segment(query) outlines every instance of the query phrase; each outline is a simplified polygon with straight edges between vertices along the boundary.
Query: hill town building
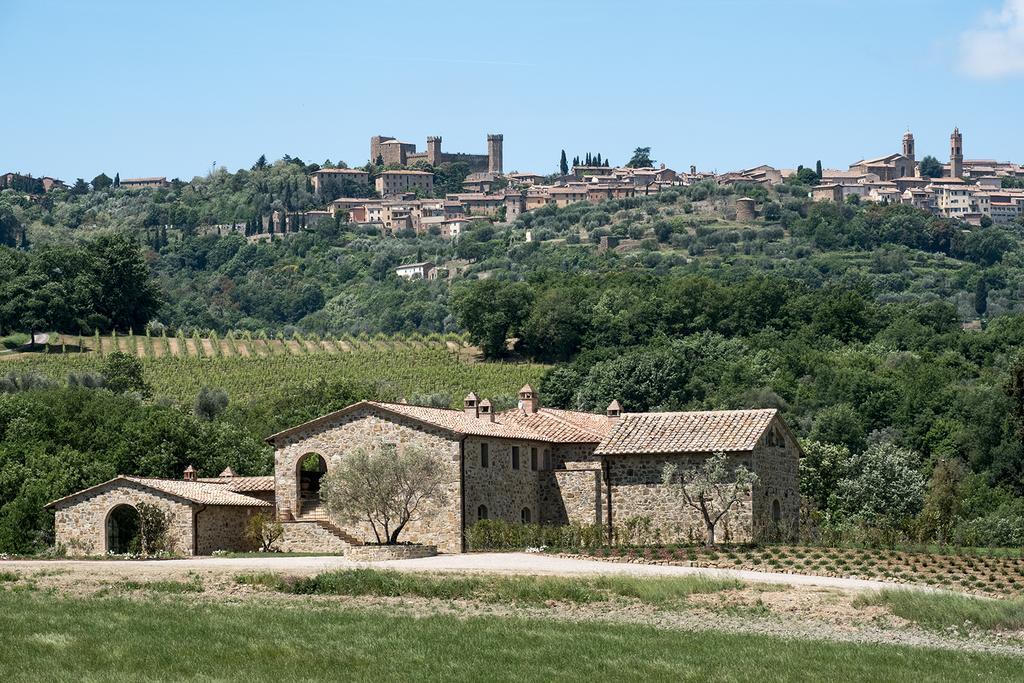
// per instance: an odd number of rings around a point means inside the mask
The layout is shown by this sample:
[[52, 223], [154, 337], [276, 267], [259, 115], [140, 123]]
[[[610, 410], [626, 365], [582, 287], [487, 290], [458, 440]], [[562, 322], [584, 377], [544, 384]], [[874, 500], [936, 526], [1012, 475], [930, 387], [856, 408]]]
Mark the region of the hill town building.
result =
[[725, 453], [732, 469], [742, 464], [759, 476], [756, 485], [718, 527], [719, 539], [735, 541], [758, 538], [778, 530], [789, 534], [797, 528], [800, 505], [798, 463], [801, 452], [796, 440], [775, 409], [684, 412], [628, 413], [614, 400], [603, 415], [546, 407], [529, 384], [520, 390], [518, 408], [497, 412], [471, 392], [459, 410], [366, 400], [285, 430], [266, 439], [274, 448], [274, 477], [238, 477], [228, 470], [210, 479], [197, 478], [190, 467], [183, 481], [122, 476], [54, 501], [56, 542], [72, 555], [97, 555], [124, 550], [140, 502], [159, 506], [170, 515], [172, 547], [182, 554], [205, 554], [220, 549], [251, 548], [241, 532], [250, 516], [272, 511], [285, 527], [281, 549], [308, 552], [338, 552], [375, 539], [367, 524], [339, 522], [328, 514], [319, 496], [320, 480], [358, 446], [388, 445], [398, 450], [415, 447], [434, 455], [443, 470], [447, 502], [429, 508], [407, 526], [402, 539], [436, 546], [444, 552], [464, 552], [467, 529], [480, 520], [492, 519], [515, 523], [603, 525], [607, 531], [638, 517], [648, 517], [665, 542], [702, 540], [704, 523], [676, 491], [661, 484], [665, 465], [696, 466], [713, 454]]
[[487, 154], [453, 153], [442, 151], [442, 139], [439, 135], [427, 137], [425, 151], [419, 153], [414, 143], [403, 142], [391, 137], [379, 135], [370, 138], [370, 160], [374, 163], [380, 162], [386, 165], [395, 165], [408, 166], [422, 161], [434, 166], [444, 163], [462, 162], [467, 164], [471, 173], [503, 174], [503, 134], [488, 134], [487, 139]]

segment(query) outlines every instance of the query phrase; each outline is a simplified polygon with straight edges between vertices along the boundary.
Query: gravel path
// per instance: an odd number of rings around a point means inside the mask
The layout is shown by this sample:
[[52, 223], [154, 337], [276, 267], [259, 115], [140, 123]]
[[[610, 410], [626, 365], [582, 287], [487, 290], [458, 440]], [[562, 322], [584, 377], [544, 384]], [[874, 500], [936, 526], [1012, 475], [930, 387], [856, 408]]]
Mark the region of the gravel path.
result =
[[[371, 563], [357, 563], [338, 556], [237, 557], [233, 558], [206, 557], [170, 560], [15, 560], [0, 562], [0, 567], [35, 569], [62, 566], [78, 571], [115, 574], [122, 576], [165, 575], [207, 570], [244, 571], [269, 571], [302, 575], [335, 569], [368, 566], [406, 571], [506, 573], [520, 575], [601, 575], [668, 576], [700, 575], [712, 577], [737, 579], [745, 582], [833, 588], [848, 590], [875, 590], [895, 587], [892, 583], [860, 579], [738, 570], [611, 562], [534, 553], [473, 553], [447, 555], [407, 560], [396, 560]], [[935, 590], [924, 586], [898, 585], [902, 589], [930, 591]]]

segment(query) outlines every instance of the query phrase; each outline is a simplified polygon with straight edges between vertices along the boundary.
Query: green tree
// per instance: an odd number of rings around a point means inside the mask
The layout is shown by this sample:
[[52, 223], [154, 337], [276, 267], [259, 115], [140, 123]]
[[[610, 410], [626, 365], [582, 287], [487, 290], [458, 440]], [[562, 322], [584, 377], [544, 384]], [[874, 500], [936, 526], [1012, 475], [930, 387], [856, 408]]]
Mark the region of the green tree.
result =
[[229, 398], [227, 393], [220, 389], [212, 389], [208, 387], [203, 387], [197, 397], [193, 407], [193, 413], [197, 418], [208, 421], [214, 420], [224, 412], [228, 406], [229, 402]]
[[107, 320], [113, 328], [122, 330], [141, 329], [151, 320], [161, 304], [161, 298], [157, 285], [151, 278], [148, 267], [138, 246], [129, 235], [103, 235], [88, 244], [87, 251], [93, 258], [93, 277], [99, 288], [93, 306], [93, 312]]
[[79, 196], [83, 195], [88, 194], [89, 190], [89, 184], [85, 180], [81, 178], [77, 178], [73, 186], [71, 187], [70, 192], [73, 195]]
[[151, 388], [145, 380], [142, 361], [136, 357], [119, 351], [110, 354], [106, 359], [101, 371], [105, 381], [104, 386], [115, 394], [136, 393], [144, 397], [151, 396]]
[[342, 520], [353, 523], [364, 522], [369, 524], [379, 544], [395, 545], [408, 522], [417, 519], [432, 507], [442, 506], [447, 502], [445, 469], [436, 455], [409, 444], [399, 449], [389, 444], [377, 443], [369, 447], [360, 446], [343, 453], [322, 479], [320, 493], [328, 510]]
[[817, 160], [816, 163], [815, 172], [819, 181], [823, 176], [823, 169], [821, 160]]
[[943, 176], [943, 166], [934, 156], [926, 155], [921, 161], [919, 165], [919, 172], [922, 177], [939, 178]]
[[925, 480], [918, 470], [919, 456], [914, 452], [889, 444], [873, 445], [863, 452], [852, 456], [848, 461], [845, 475], [837, 484], [835, 499], [837, 512], [847, 517], [873, 526], [888, 527], [898, 527], [904, 524], [921, 510]]
[[740, 500], [746, 498], [759, 478], [744, 465], [733, 465], [724, 453], [717, 453], [705, 460], [699, 467], [693, 466], [680, 470], [676, 463], [665, 465], [662, 472], [662, 481], [665, 486], [679, 493], [686, 505], [698, 512], [704, 521], [706, 533], [705, 547], [714, 547], [716, 542], [716, 526]]
[[113, 182], [105, 173], [101, 173], [92, 179], [91, 183], [92, 189], [96, 191], [102, 191], [110, 188]]
[[988, 286], [985, 276], [980, 276], [975, 284], [974, 297], [974, 306], [976, 313], [983, 318], [988, 308]]
[[569, 166], [564, 148], [561, 152], [560, 162], [559, 166], [561, 175], [564, 176], [568, 175], [569, 171]]
[[4, 203], [0, 203], [0, 246], [16, 247], [18, 234], [22, 231], [22, 226], [17, 216], [12, 208]]
[[113, 187], [115, 188], [119, 188], [121, 183], [120, 184], [120, 180], [119, 173], [116, 173], [113, 182]]
[[499, 358], [507, 354], [506, 339], [518, 336], [521, 327], [528, 314], [532, 301], [532, 292], [527, 284], [505, 282], [491, 279], [463, 284], [453, 295], [453, 307], [460, 324], [468, 331], [472, 341], [479, 345], [487, 358]]
[[651, 147], [639, 147], [635, 149], [633, 154], [626, 166], [632, 168], [648, 168], [653, 167], [654, 162], [650, 157]]

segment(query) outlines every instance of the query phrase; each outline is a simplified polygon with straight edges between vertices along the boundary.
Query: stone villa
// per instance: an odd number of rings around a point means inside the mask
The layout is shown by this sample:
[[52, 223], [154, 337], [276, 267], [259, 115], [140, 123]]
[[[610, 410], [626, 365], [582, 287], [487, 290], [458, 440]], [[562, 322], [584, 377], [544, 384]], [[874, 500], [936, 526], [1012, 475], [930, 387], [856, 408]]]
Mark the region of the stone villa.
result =
[[436, 455], [446, 471], [447, 504], [428, 509], [406, 527], [401, 540], [435, 545], [443, 552], [463, 552], [467, 528], [479, 520], [495, 519], [518, 523], [617, 525], [637, 517], [648, 517], [666, 541], [697, 541], [705, 535], [700, 517], [660, 482], [665, 463], [695, 464], [712, 454], [724, 453], [758, 474], [757, 486], [717, 529], [720, 538], [734, 540], [756, 538], [769, 528], [796, 529], [799, 514], [798, 463], [801, 452], [796, 440], [775, 409], [692, 412], [626, 413], [615, 400], [603, 415], [544, 407], [529, 384], [520, 390], [518, 408], [495, 413], [489, 402], [469, 393], [461, 410], [371, 401], [360, 402], [267, 438], [275, 449], [273, 477], [241, 477], [226, 469], [219, 477], [201, 478], [189, 467], [183, 481], [122, 476], [47, 504], [55, 513], [57, 544], [73, 555], [124, 552], [124, 544], [138, 517], [133, 507], [143, 502], [161, 506], [170, 514], [174, 551], [184, 554], [207, 554], [219, 549], [250, 549], [242, 531], [250, 515], [272, 512], [283, 524], [282, 551], [339, 552], [374, 539], [367, 524], [341, 524], [329, 517], [319, 498], [319, 479], [354, 446], [382, 443], [401, 449], [412, 444]]

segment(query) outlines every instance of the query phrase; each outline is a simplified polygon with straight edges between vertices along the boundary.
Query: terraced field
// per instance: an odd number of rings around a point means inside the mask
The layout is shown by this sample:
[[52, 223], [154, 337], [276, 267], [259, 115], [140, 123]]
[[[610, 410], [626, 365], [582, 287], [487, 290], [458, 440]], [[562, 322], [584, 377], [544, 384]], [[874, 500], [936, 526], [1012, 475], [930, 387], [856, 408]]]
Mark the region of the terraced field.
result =
[[52, 335], [45, 351], [9, 355], [0, 360], [0, 374], [25, 371], [38, 373], [62, 382], [70, 373], [99, 372], [108, 354], [118, 350], [141, 358], [147, 381], [152, 385], [154, 396], [190, 403], [204, 386], [225, 389], [234, 401], [254, 400], [272, 394], [284, 384], [320, 380], [345, 380], [376, 383], [381, 387], [381, 394], [407, 397], [417, 394], [438, 394], [456, 401], [469, 389], [490, 397], [512, 396], [523, 383], [536, 383], [547, 367], [535, 364], [478, 362], [478, 352], [458, 337], [332, 338], [264, 338], [251, 335], [218, 337], [121, 335], [88, 337]]

